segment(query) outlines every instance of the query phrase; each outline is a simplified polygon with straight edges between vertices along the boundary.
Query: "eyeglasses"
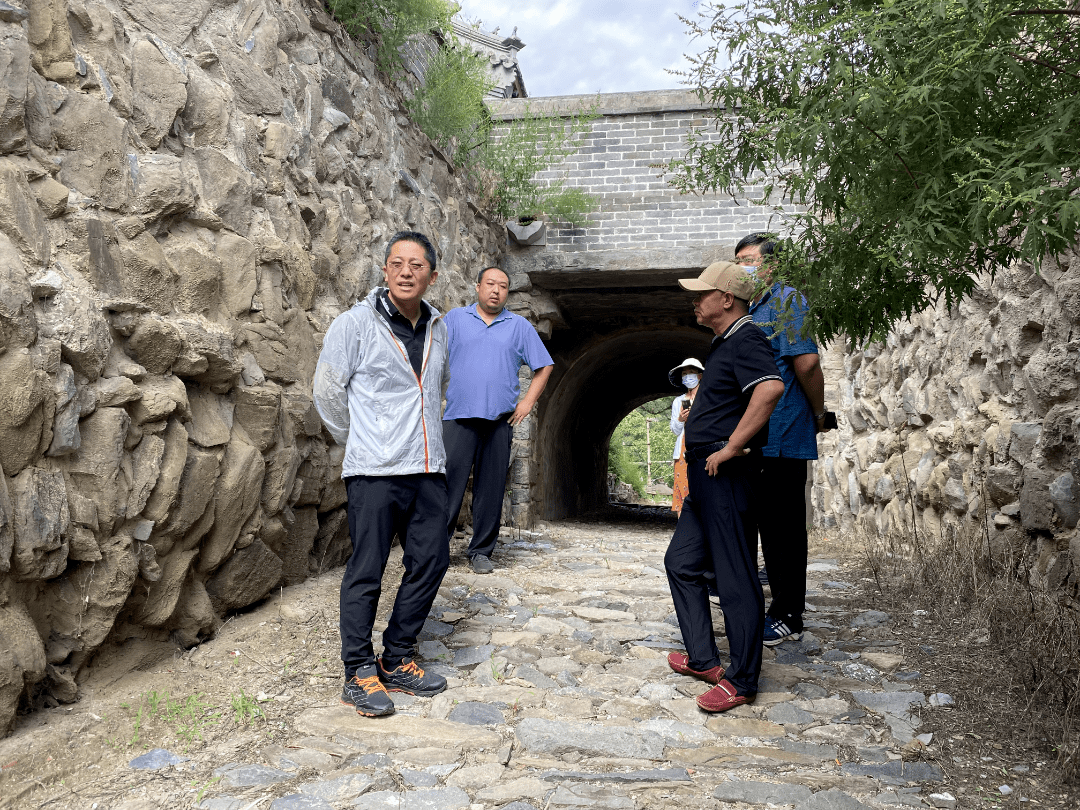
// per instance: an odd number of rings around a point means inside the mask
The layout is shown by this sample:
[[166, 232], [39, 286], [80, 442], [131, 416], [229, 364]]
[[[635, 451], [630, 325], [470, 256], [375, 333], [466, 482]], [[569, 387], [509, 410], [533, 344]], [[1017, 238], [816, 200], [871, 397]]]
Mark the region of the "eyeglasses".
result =
[[425, 262], [417, 260], [413, 260], [407, 263], [401, 259], [394, 259], [387, 263], [388, 268], [398, 273], [407, 266], [412, 271], [417, 273], [422, 272], [428, 269], [429, 265]]

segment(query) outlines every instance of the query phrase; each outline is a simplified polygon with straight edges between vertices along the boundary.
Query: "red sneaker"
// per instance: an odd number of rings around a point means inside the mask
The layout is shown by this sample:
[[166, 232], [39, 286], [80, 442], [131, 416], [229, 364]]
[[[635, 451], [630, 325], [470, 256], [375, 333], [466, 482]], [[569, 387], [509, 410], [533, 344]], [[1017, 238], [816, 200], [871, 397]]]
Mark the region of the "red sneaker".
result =
[[704, 671], [698, 671], [689, 667], [688, 662], [688, 656], [682, 653], [672, 652], [667, 655], [668, 664], [672, 670], [680, 674], [692, 676], [713, 684], [719, 684], [724, 675], [725, 671], [722, 666], [716, 666]]
[[727, 679], [721, 679], [717, 685], [697, 698], [697, 705], [706, 712], [723, 712], [744, 704], [752, 703], [754, 696], [738, 695], [735, 688]]

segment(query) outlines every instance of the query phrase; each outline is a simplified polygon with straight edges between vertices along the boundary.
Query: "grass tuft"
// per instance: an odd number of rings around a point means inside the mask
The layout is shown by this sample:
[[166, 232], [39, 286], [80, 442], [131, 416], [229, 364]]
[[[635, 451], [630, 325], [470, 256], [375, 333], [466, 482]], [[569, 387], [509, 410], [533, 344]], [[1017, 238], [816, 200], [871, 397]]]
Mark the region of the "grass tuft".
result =
[[1064, 784], [1080, 781], [1080, 608], [1065, 575], [1053, 561], [1063, 554], [1048, 547], [1052, 541], [1017, 530], [991, 533], [985, 526], [967, 528], [959, 523], [943, 527], [937, 538], [896, 536], [885, 539], [857, 529], [875, 588], [886, 608], [898, 614], [927, 611], [925, 626], [945, 627], [969, 652], [959, 665], [978, 675], [964, 699], [982, 702], [992, 714], [994, 701], [1005, 702], [998, 710], [1036, 743], [1045, 738], [1056, 753], [1059, 776]]

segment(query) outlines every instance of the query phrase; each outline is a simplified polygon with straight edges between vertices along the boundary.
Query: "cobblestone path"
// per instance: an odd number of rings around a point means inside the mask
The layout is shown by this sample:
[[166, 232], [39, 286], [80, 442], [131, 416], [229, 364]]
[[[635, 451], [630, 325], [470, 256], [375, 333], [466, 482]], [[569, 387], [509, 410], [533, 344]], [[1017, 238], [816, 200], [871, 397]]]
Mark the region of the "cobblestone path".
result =
[[[296, 716], [293, 746], [269, 751], [263, 762], [240, 762], [219, 767], [218, 793], [201, 804], [214, 810], [240, 810], [275, 781], [295, 782], [298, 769], [314, 769], [320, 775], [296, 783], [294, 794], [276, 799], [273, 808], [359, 807], [368, 810], [460, 810], [525, 802], [536, 808], [633, 808], [710, 805], [717, 800], [735, 806], [790, 806], [816, 810], [898, 805], [925, 806], [942, 774], [934, 764], [903, 761], [894, 751], [917, 736], [920, 710], [949, 698], [925, 692], [889, 633], [889, 616], [850, 603], [847, 575], [834, 560], [811, 560], [809, 601], [814, 607], [802, 639], [766, 651], [760, 692], [754, 704], [714, 717], [699, 710], [694, 699], [709, 685], [671, 672], [665, 654], [682, 647], [661, 561], [670, 534], [659, 527], [610, 530], [599, 524], [558, 524], [544, 531], [503, 538], [494, 575], [474, 576], [458, 564], [449, 573], [420, 642], [420, 659], [449, 679], [450, 689], [431, 700], [394, 695], [399, 711], [391, 718], [363, 719], [335, 701]], [[938, 794], [935, 803], [948, 806], [948, 796]]]
[[[449, 689], [432, 699], [393, 694], [398, 712], [387, 718], [365, 719], [338, 702], [336, 579], [332, 574], [289, 590], [262, 609], [262, 623], [294, 624], [293, 643], [322, 646], [326, 671], [288, 689], [287, 672], [278, 672], [283, 648], [247, 653], [265, 669], [261, 697], [286, 701], [276, 715], [283, 733], [260, 747], [223, 739], [184, 752], [156, 749], [120, 766], [129, 774], [123, 802], [103, 802], [100, 807], [138, 808], [196, 806], [210, 810], [361, 808], [365, 810], [533, 810], [792, 807], [813, 810], [955, 805], [937, 765], [900, 754], [919, 750], [920, 713], [946, 709], [952, 698], [937, 693], [906, 663], [902, 645], [891, 636], [889, 616], [853, 602], [853, 575], [834, 559], [810, 559], [807, 630], [801, 639], [767, 650], [756, 702], [719, 716], [703, 713], [694, 700], [708, 685], [669, 670], [666, 652], [683, 649], [661, 562], [672, 528], [659, 523], [615, 527], [598, 523], [560, 523], [502, 538], [493, 575], [475, 575], [465, 566], [460, 543], [418, 647], [422, 663], [448, 677]], [[180, 663], [194, 671], [219, 671], [244, 637], [228, 625], [218, 638], [187, 654]], [[316, 588], [322, 613], [313, 614]], [[259, 615], [237, 619], [252, 625]]]

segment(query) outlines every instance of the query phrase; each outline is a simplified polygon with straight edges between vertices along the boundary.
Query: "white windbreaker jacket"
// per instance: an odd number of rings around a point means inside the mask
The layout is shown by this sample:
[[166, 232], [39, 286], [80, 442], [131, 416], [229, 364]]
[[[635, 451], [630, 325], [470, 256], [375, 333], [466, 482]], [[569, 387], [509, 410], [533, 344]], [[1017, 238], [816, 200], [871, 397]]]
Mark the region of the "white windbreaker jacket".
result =
[[313, 394], [315, 406], [336, 443], [346, 448], [342, 469], [342, 478], [357, 475], [383, 476], [445, 472], [445, 452], [442, 431], [442, 402], [449, 379], [447, 328], [440, 313], [434, 307], [427, 327], [421, 377], [415, 375], [403, 343], [395, 336], [385, 319], [375, 308], [376, 298], [384, 288], [376, 288], [364, 299], [334, 319], [325, 336], [314, 379]]

